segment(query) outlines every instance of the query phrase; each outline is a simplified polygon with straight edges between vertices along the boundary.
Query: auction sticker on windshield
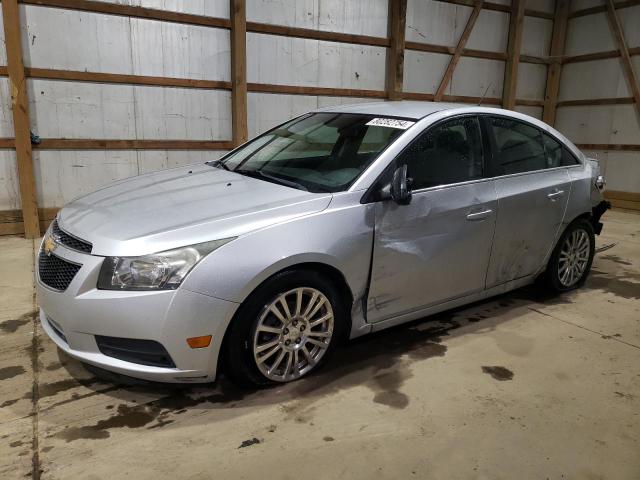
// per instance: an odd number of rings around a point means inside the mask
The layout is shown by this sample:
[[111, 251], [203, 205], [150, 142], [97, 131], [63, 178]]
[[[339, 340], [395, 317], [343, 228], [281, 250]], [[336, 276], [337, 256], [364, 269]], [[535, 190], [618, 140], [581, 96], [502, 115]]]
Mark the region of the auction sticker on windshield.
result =
[[372, 126], [379, 126], [384, 127], [395, 128], [405, 130], [412, 126], [416, 122], [391, 118], [375, 118], [371, 120], [365, 125]]

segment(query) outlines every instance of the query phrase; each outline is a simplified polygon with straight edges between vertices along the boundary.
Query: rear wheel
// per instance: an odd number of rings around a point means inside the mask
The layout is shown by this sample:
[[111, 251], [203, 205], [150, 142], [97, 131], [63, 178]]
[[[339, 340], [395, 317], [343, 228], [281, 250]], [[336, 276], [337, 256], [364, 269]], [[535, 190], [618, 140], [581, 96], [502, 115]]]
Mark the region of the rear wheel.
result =
[[590, 270], [595, 250], [595, 238], [592, 224], [587, 219], [578, 219], [569, 225], [561, 237], [550, 258], [546, 273], [547, 284], [555, 291], [568, 291], [583, 285]]
[[244, 385], [264, 385], [289, 382], [305, 376], [318, 368], [326, 359], [342, 334], [342, 329], [345, 324], [343, 303], [338, 291], [332, 283], [316, 272], [299, 270], [281, 272], [268, 280], [255, 291], [242, 306], [232, 325], [226, 342], [227, 350], [227, 371], [235, 382]]

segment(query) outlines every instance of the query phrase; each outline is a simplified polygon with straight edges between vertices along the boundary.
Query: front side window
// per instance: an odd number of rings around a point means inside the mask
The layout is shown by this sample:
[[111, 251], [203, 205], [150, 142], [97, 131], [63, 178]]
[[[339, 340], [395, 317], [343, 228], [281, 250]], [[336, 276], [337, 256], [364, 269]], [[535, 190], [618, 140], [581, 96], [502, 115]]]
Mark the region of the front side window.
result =
[[418, 137], [398, 158], [398, 165], [407, 164], [408, 175], [413, 181], [412, 186], [413, 190], [462, 182], [482, 178], [483, 174], [483, 160], [481, 136], [479, 124], [477, 117], [462, 117], [447, 122], [432, 128]]
[[495, 141], [494, 166], [496, 175], [505, 175], [540, 170], [547, 168], [547, 159], [543, 144], [541, 131], [534, 127], [523, 122], [501, 117], [490, 117], [490, 123]]
[[257, 138], [217, 163], [228, 169], [241, 174], [314, 192], [335, 192], [345, 190], [375, 159], [381, 152], [401, 135], [414, 122], [407, 120], [385, 120], [371, 115], [336, 113], [316, 113], [295, 119]]

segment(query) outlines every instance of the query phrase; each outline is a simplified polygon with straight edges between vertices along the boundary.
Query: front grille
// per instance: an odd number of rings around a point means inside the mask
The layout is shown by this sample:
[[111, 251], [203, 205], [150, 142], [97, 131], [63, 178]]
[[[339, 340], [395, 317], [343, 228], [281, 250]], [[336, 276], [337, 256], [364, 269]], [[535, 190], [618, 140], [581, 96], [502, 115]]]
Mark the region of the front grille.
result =
[[46, 285], [58, 291], [65, 291], [77, 273], [81, 266], [67, 261], [53, 254], [47, 255], [43, 250], [39, 254], [38, 265], [39, 279]]
[[67, 343], [67, 340], [61, 328], [57, 323], [47, 316], [46, 318], [47, 322], [56, 335], [66, 343]]
[[105, 355], [125, 361], [144, 365], [171, 368], [175, 368], [175, 364], [166, 350], [160, 343], [151, 340], [147, 340], [100, 336], [95, 336], [96, 342], [100, 352]]
[[54, 219], [52, 226], [52, 233], [58, 243], [62, 244], [66, 246], [71, 249], [82, 252], [87, 253], [91, 253], [92, 248], [92, 244], [88, 242], [79, 239], [69, 234], [64, 231], [59, 227], [57, 219]]

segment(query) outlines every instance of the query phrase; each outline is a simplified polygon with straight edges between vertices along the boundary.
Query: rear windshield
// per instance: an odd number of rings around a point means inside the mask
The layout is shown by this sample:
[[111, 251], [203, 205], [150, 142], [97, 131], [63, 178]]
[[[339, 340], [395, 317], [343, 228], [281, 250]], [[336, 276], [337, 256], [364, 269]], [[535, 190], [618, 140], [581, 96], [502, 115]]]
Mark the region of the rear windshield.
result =
[[295, 119], [255, 139], [216, 164], [241, 174], [314, 192], [334, 192], [346, 190], [355, 180], [375, 159], [380, 153], [415, 122], [408, 120], [377, 117], [370, 115], [339, 113], [316, 113]]

